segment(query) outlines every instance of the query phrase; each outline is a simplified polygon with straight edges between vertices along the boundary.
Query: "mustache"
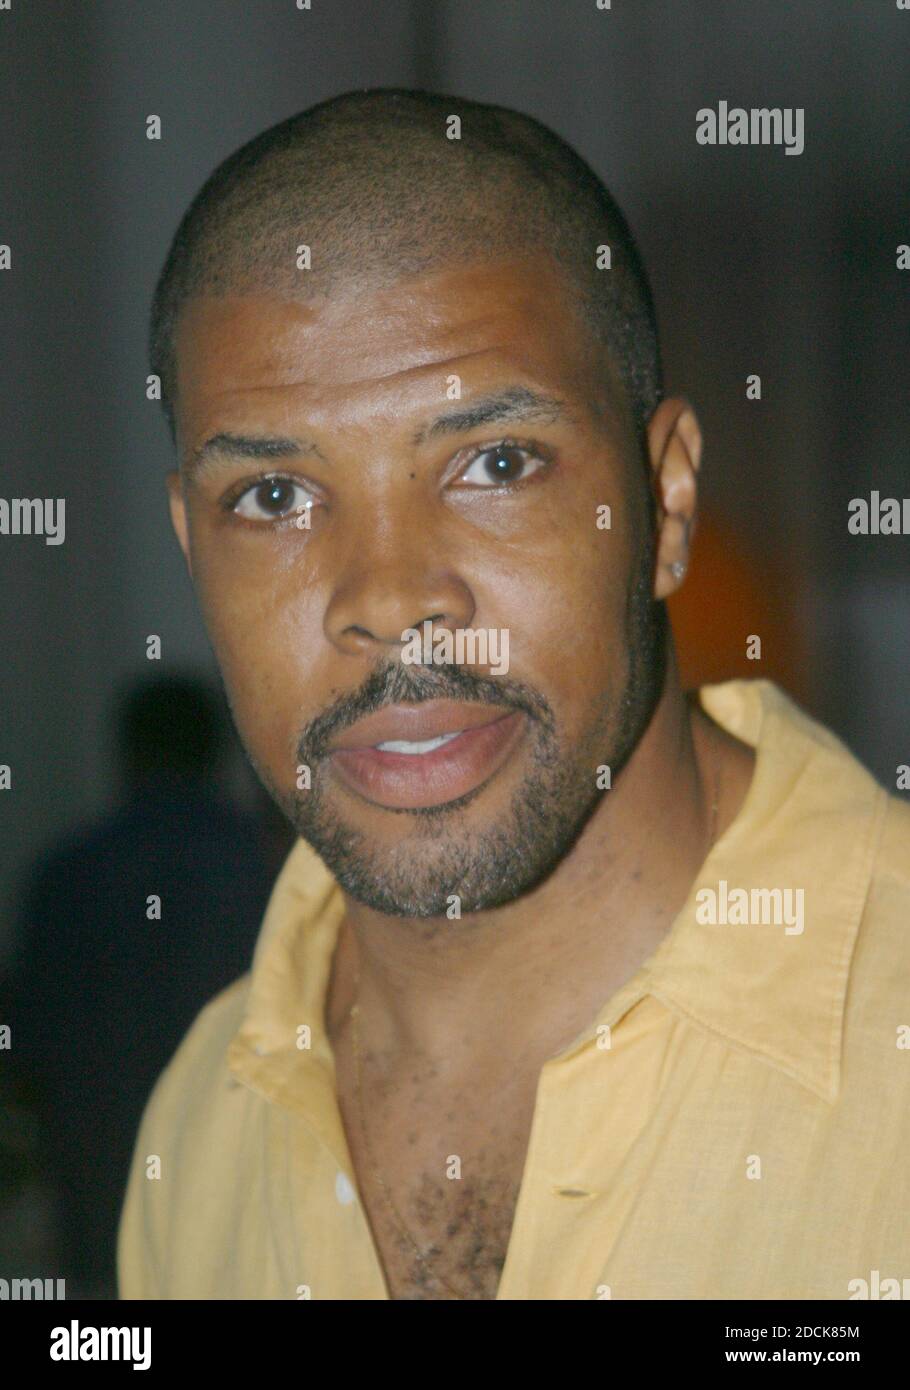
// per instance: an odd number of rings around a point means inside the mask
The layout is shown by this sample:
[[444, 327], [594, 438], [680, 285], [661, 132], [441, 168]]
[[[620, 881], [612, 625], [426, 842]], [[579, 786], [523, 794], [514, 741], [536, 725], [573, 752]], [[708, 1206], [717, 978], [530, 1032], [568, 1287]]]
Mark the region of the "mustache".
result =
[[396, 661], [374, 669], [357, 692], [341, 697], [321, 714], [307, 724], [298, 742], [297, 761], [310, 766], [327, 755], [329, 741], [362, 718], [388, 705], [403, 703], [423, 703], [431, 700], [448, 699], [470, 703], [488, 704], [520, 710], [552, 732], [555, 727], [553, 712], [547, 700], [538, 692], [521, 681], [499, 677], [481, 677], [457, 665], [435, 666], [409, 665]]

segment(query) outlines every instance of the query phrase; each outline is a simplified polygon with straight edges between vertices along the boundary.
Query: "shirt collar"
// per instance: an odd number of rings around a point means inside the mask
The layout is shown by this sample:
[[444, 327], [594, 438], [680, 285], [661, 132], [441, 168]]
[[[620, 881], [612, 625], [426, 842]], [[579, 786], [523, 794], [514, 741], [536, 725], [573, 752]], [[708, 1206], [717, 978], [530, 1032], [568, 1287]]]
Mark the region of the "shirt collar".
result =
[[[831, 732], [811, 719], [771, 682], [736, 680], [699, 689], [701, 706], [720, 726], [757, 750], [752, 780], [738, 814], [709, 853], [671, 930], [639, 974], [642, 989], [732, 1044], [753, 1052], [830, 1103], [839, 1091], [843, 1019], [850, 966], [887, 800], [885, 792]], [[781, 924], [700, 924], [697, 914], [701, 889], [717, 891], [721, 880], [731, 889], [804, 889], [804, 926], [801, 934], [787, 934]]]
[[244, 1017], [227, 1050], [228, 1068], [237, 1079], [299, 1115], [323, 1138], [343, 1169], [353, 1170], [336, 1100], [334, 1055], [325, 1028], [324, 1013], [335, 946], [344, 912], [343, 894], [330, 872], [306, 842], [298, 838], [273, 887], [253, 956]]
[[[699, 689], [701, 705], [720, 726], [757, 750], [753, 778], [740, 812], [711, 850], [666, 938], [635, 976], [615, 994], [582, 1036], [559, 1056], [564, 1059], [589, 1042], [601, 1020], [615, 1021], [646, 993], [703, 1028], [757, 1055], [829, 1102], [839, 1089], [841, 1036], [848, 975], [886, 801], [885, 793], [831, 733], [811, 719], [768, 680], [736, 680]], [[298, 839], [276, 882], [255, 948], [244, 1017], [228, 1049], [229, 1068], [238, 1079], [306, 1117], [343, 1162], [348, 1153], [334, 1096], [334, 1057], [324, 1026], [324, 1006], [344, 902], [339, 886], [312, 848]], [[699, 890], [716, 887], [722, 879], [731, 888], [804, 889], [805, 931], [792, 936], [776, 925], [700, 925], [696, 915]]]

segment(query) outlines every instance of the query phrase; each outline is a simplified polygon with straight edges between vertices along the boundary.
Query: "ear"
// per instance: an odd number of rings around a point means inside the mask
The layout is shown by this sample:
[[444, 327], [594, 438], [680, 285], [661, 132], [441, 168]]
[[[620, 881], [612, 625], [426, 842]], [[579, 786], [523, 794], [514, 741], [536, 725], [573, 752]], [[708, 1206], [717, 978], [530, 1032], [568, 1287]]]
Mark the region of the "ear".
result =
[[178, 471], [170, 471], [166, 480], [169, 497], [169, 505], [172, 524], [186, 562], [189, 575], [192, 579], [192, 566], [189, 541], [189, 533], [185, 502], [182, 488], [180, 475]]
[[647, 440], [654, 487], [658, 506], [658, 537], [654, 597], [659, 600], [667, 597], [681, 586], [689, 563], [697, 500], [697, 475], [700, 467], [703, 441], [699, 424], [693, 408], [684, 398], [675, 397], [663, 400], [653, 414], [647, 428]]

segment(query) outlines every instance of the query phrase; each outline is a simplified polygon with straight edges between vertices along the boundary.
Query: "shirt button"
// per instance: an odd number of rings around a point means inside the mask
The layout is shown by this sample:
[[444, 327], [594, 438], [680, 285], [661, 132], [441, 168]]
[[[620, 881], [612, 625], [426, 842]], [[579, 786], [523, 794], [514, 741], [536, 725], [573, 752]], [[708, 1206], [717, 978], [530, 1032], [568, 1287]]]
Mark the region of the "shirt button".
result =
[[356, 1193], [354, 1188], [348, 1177], [343, 1171], [339, 1170], [336, 1177], [335, 1188], [336, 1198], [341, 1205], [348, 1205], [354, 1202], [356, 1198]]

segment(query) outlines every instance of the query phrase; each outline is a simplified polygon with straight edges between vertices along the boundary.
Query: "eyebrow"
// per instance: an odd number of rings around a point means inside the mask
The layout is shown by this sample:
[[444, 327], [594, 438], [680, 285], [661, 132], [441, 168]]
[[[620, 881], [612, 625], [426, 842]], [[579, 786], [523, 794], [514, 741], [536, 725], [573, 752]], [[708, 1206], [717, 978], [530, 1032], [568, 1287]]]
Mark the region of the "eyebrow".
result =
[[241, 457], [253, 459], [278, 459], [314, 453], [322, 457], [315, 443], [284, 437], [266, 437], [239, 435], [227, 432], [220, 432], [205, 441], [194, 450], [186, 463], [186, 475], [191, 478], [204, 469], [209, 460], [219, 457]]
[[[528, 421], [551, 423], [568, 418], [565, 402], [556, 397], [522, 386], [513, 386], [474, 401], [438, 417], [414, 434], [411, 441], [415, 447], [427, 440], [449, 434], [468, 431], [486, 424]], [[191, 478], [204, 469], [208, 461], [217, 457], [240, 457], [254, 459], [279, 459], [314, 453], [325, 461], [325, 457], [313, 442], [287, 437], [265, 437], [219, 432], [205, 441], [195, 449], [186, 464], [186, 474]]]
[[463, 407], [436, 418], [428, 427], [418, 430], [413, 438], [413, 444], [418, 445], [428, 439], [451, 433], [463, 432], [487, 424], [517, 421], [537, 421], [543, 423], [553, 423], [567, 416], [565, 403], [556, 397], [522, 386], [514, 386], [468, 403]]

